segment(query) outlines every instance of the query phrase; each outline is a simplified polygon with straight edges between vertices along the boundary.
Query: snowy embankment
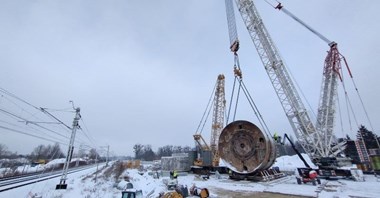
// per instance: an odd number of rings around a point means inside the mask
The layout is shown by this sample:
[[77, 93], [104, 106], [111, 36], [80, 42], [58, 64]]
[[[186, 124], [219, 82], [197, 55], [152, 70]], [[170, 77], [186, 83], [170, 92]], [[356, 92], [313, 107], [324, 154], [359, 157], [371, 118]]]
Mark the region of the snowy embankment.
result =
[[[62, 167], [66, 160], [65, 158], [55, 159], [45, 164], [39, 164], [32, 166], [28, 160], [22, 157], [19, 161], [25, 165], [20, 166], [12, 168], [0, 168], [0, 177], [16, 175], [21, 174], [29, 173], [42, 172], [48, 170], [54, 169], [59, 170], [60, 167]], [[73, 163], [79, 161], [85, 162], [86, 161], [81, 158], [73, 158], [70, 163]], [[5, 160], [7, 159], [3, 159], [1, 160]]]
[[[282, 156], [276, 159], [276, 161], [273, 165], [272, 167], [279, 167], [281, 171], [290, 171], [288, 172], [295, 171], [297, 168], [302, 167], [306, 167], [300, 158], [296, 155], [292, 156]], [[311, 160], [307, 154], [301, 153], [302, 156], [305, 160], [311, 167], [312, 168], [317, 168], [317, 167]]]

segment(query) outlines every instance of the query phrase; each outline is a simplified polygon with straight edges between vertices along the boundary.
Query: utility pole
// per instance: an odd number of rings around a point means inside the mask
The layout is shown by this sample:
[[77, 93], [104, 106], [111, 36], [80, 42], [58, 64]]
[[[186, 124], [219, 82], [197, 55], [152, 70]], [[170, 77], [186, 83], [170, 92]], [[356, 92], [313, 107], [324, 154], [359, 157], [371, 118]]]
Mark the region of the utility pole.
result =
[[95, 149], [96, 157], [95, 161], [97, 166], [95, 176], [95, 183], [97, 183], [97, 179], [98, 169], [98, 157], [97, 159], [98, 155], [96, 151]]
[[111, 146], [107, 145], [107, 153], [106, 164], [106, 168], [108, 166], [109, 158], [109, 147]]
[[80, 108], [75, 108], [76, 112], [72, 127], [72, 132], [70, 140], [70, 142], [67, 155], [65, 165], [64, 163], [63, 172], [60, 181], [60, 183], [56, 185], [56, 190], [61, 189], [67, 189], [66, 178], [67, 180], [67, 174], [69, 166], [72, 156], [74, 149], [74, 142], [77, 128], [79, 128], [78, 122], [81, 116], [80, 115]]

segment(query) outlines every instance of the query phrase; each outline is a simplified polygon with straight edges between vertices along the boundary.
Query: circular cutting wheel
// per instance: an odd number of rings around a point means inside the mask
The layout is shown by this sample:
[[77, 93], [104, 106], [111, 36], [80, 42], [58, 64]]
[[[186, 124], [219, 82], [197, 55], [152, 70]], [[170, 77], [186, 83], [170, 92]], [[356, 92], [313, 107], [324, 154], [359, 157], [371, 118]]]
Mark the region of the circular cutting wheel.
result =
[[241, 173], [252, 173], [256, 171], [266, 169], [270, 167], [274, 163], [275, 157], [275, 150], [273, 141], [264, 134], [257, 126], [250, 122], [242, 120], [238, 120], [240, 121], [235, 121], [227, 125], [222, 131], [219, 138], [218, 148], [219, 152], [220, 158], [225, 161], [227, 166], [232, 170]]

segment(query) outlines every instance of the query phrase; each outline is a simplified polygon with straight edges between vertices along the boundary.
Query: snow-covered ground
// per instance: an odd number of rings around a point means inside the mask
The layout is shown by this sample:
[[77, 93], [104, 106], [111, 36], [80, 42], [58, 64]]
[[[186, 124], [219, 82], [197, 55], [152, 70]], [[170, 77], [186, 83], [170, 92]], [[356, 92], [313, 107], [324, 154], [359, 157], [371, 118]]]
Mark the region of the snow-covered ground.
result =
[[[208, 180], [204, 180], [192, 174], [181, 174], [178, 178], [179, 184], [185, 185], [189, 188], [194, 184], [198, 187], [208, 189], [212, 197], [241, 197], [237, 194], [244, 194], [251, 198], [250, 193], [259, 192], [271, 192], [285, 194], [298, 195], [312, 197], [340, 198], [347, 197], [367, 197], [376, 198], [380, 197], [380, 178], [378, 179], [372, 175], [364, 175], [365, 182], [357, 182], [350, 180], [344, 180], [332, 181], [322, 180], [322, 184], [315, 186], [307, 184], [299, 185], [296, 182], [295, 176], [288, 176], [277, 181], [256, 183], [248, 181], [230, 181], [226, 175], [222, 175], [220, 179], [213, 175]], [[96, 175], [96, 167], [80, 172], [75, 173], [68, 176], [68, 190], [55, 190], [55, 186], [59, 183], [59, 178], [49, 180], [31, 185], [0, 193], [0, 198], [27, 197], [37, 194], [45, 198], [68, 198], [77, 197], [92, 198], [99, 197], [121, 198], [121, 189], [125, 187], [126, 183], [122, 178], [129, 177], [135, 188], [143, 191], [144, 196], [153, 197], [157, 197], [160, 192], [166, 191], [165, 183], [170, 178], [164, 177], [154, 179], [148, 171], [142, 175], [138, 174], [138, 170], [134, 169], [126, 169], [120, 176], [117, 183], [114, 174], [107, 173], [107, 169], [103, 165], [98, 167], [99, 171]], [[302, 165], [297, 156], [285, 156], [278, 159], [275, 165], [276, 166], [290, 170]]]

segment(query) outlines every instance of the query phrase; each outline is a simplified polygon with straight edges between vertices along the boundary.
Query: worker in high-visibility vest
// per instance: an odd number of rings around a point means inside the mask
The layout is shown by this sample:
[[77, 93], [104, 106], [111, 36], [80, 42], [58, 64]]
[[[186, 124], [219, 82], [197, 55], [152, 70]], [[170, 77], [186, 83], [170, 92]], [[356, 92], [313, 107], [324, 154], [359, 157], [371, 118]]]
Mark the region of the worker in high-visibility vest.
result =
[[177, 179], [178, 175], [177, 171], [175, 170], [174, 169], [173, 178], [176, 179]]
[[278, 142], [278, 136], [277, 132], [275, 132], [273, 138], [275, 141], [276, 142]]

